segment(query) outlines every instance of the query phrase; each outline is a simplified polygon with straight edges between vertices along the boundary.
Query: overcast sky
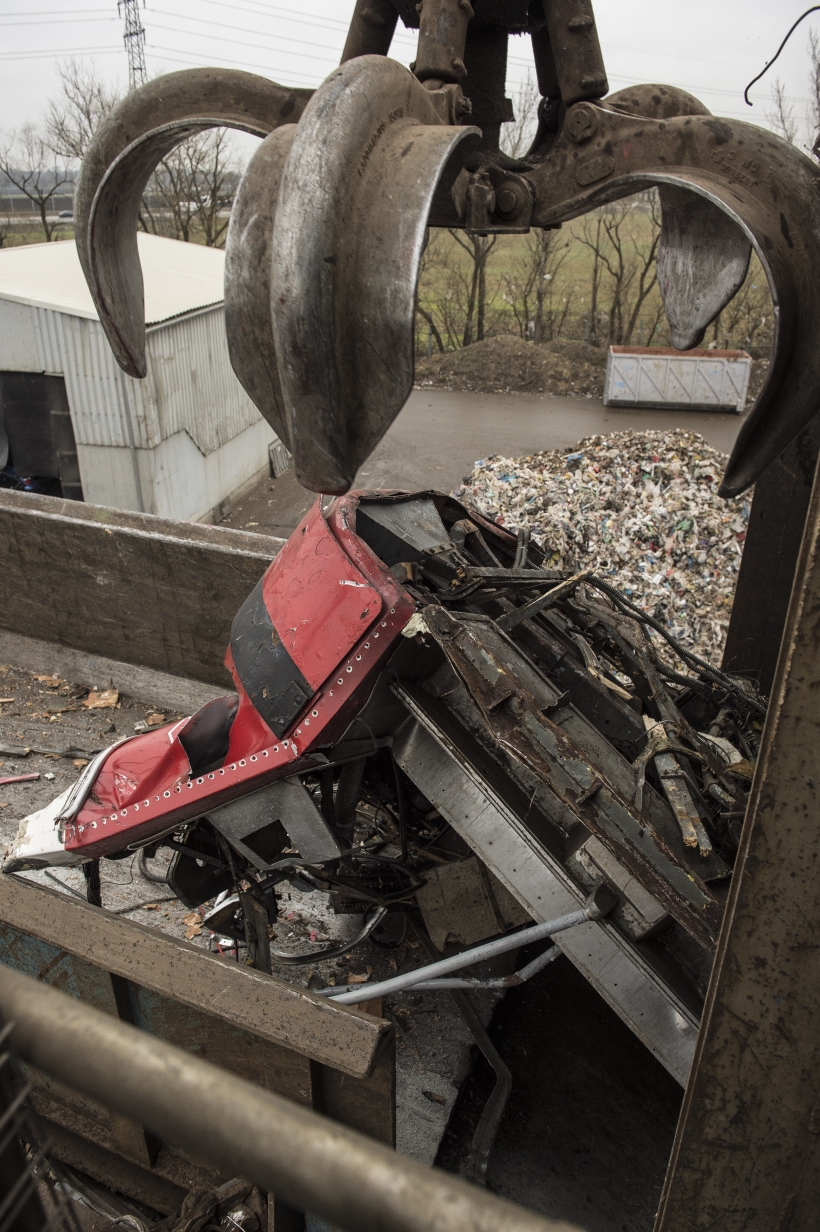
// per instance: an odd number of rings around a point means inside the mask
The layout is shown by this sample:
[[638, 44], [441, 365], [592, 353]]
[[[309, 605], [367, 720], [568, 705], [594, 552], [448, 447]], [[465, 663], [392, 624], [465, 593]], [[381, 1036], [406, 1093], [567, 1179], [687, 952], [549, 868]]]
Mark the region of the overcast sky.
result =
[[[788, 28], [807, 6], [800, 0], [687, 0], [595, 0], [594, 4], [611, 90], [642, 81], [668, 83], [688, 89], [716, 113], [766, 125], [770, 101], [770, 79], [765, 79], [754, 91], [755, 108], [744, 106], [743, 88], [771, 57]], [[147, 35], [146, 50], [149, 74], [208, 63], [245, 68], [296, 86], [316, 86], [338, 62], [354, 0], [239, 0], [151, 0], [141, 12]], [[115, 0], [0, 0], [0, 125], [7, 130], [40, 116], [45, 102], [56, 89], [55, 63], [69, 56], [93, 59], [103, 76], [126, 82], [126, 60]], [[806, 41], [812, 20], [820, 33], [819, 13], [800, 26], [770, 77], [780, 76], [803, 127], [808, 98]], [[529, 39], [517, 38], [511, 42], [508, 92], [513, 94], [531, 66]], [[414, 58], [415, 37], [400, 26], [391, 54], [405, 64]]]

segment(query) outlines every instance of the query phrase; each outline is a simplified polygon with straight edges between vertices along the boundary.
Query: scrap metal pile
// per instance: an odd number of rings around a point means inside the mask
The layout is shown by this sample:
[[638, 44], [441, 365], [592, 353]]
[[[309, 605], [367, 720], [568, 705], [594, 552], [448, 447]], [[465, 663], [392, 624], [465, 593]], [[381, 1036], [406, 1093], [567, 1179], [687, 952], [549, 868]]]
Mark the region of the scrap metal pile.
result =
[[[238, 693], [210, 703], [191, 718], [120, 743], [96, 757], [73, 787], [24, 822], [5, 866], [7, 871], [84, 862], [140, 848], [171, 847], [170, 886], [191, 908], [222, 896], [204, 920], [217, 933], [247, 938], [259, 967], [270, 970], [269, 930], [278, 913], [277, 888], [288, 881], [333, 895], [340, 910], [371, 910], [359, 940], [420, 904], [417, 896], [448, 866], [476, 854], [497, 882], [495, 932], [514, 930], [526, 919], [578, 923], [609, 914], [609, 929], [627, 949], [658, 937], [657, 978], [673, 963], [693, 1007], [704, 992], [766, 706], [746, 685], [697, 660], [658, 623], [587, 568], [574, 576], [549, 566], [540, 548], [443, 495], [356, 493], [311, 511], [235, 617], [228, 659]], [[389, 986], [326, 990], [348, 1001], [367, 1000]], [[682, 675], [648, 635], [657, 632], [691, 669]], [[277, 960], [300, 965], [333, 956], [313, 949], [306, 956], [274, 952]], [[516, 933], [506, 949], [537, 938]], [[459, 956], [459, 969], [477, 960], [472, 953]], [[487, 833], [488, 809], [500, 817]]]
[[[190, 905], [225, 896], [209, 919], [214, 929], [242, 932], [265, 969], [278, 888], [290, 879], [371, 908], [368, 929], [414, 909], [421, 895], [470, 855], [492, 876], [494, 929], [508, 950], [548, 934], [681, 1083], [688, 1074], [765, 711], [751, 686], [710, 666], [600, 574], [587, 549], [573, 563], [442, 494], [349, 493], [354, 476], [402, 407], [412, 388], [417, 280], [428, 226], [484, 235], [552, 228], [611, 201], [657, 186], [663, 213], [657, 276], [676, 347], [692, 348], [743, 283], [754, 245], [779, 305], [778, 343], [764, 388], [741, 428], [719, 491], [726, 498], [742, 494], [817, 413], [820, 321], [820, 169], [772, 132], [713, 115], [678, 88], [646, 85], [609, 94], [590, 0], [422, 0], [358, 0], [341, 66], [312, 94], [240, 72], [206, 69], [166, 75], [131, 93], [98, 132], [84, 162], [76, 208], [79, 253], [101, 321], [121, 367], [134, 378], [146, 374], [145, 325], [136, 231], [141, 196], [152, 170], [175, 144], [208, 127], [230, 125], [263, 137], [238, 189], [227, 243], [226, 322], [232, 364], [245, 389], [291, 452], [300, 482], [337, 500], [315, 506], [236, 614], [227, 660], [237, 690], [188, 719], [125, 741], [99, 755], [65, 794], [24, 822], [5, 867], [10, 872], [165, 845], [173, 851], [172, 885]], [[499, 153], [499, 127], [512, 113], [504, 94], [508, 35], [530, 33], [541, 98], [538, 131], [525, 159]], [[418, 56], [410, 71], [387, 56], [398, 17], [419, 29]], [[445, 988], [478, 958], [473, 952], [415, 977]], [[396, 986], [388, 983], [323, 992], [356, 1003]]]
[[699, 655], [718, 662], [723, 648], [750, 513], [751, 493], [726, 501], [716, 495], [727, 458], [697, 434], [674, 428], [668, 431], [621, 432], [586, 438], [575, 447], [516, 458], [495, 455], [479, 463], [453, 495], [471, 502], [509, 529], [526, 528], [545, 551], [548, 565], [575, 570], [588, 566], [661, 622], [679, 641]]

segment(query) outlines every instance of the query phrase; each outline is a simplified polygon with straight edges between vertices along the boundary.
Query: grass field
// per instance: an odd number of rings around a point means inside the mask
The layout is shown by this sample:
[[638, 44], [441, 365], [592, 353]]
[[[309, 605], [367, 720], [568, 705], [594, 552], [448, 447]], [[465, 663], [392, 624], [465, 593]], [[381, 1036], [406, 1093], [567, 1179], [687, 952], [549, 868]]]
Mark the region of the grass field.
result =
[[[626, 209], [619, 231], [620, 254], [606, 236], [598, 236], [598, 213], [574, 220], [551, 235], [546, 266], [545, 317], [542, 339], [569, 338], [590, 340], [606, 345], [610, 340], [668, 346], [671, 341], [650, 255], [658, 227], [650, 212]], [[467, 316], [473, 259], [449, 232], [432, 231], [425, 257], [419, 289], [420, 304], [432, 315], [448, 349], [459, 346]], [[530, 287], [530, 312], [525, 312], [524, 292], [533, 281], [533, 236], [497, 236], [486, 260], [486, 336], [512, 332], [527, 337], [528, 320], [532, 320], [534, 295]], [[760, 262], [753, 256], [746, 283], [714, 327], [710, 325], [705, 342], [715, 340], [720, 347], [768, 346], [772, 340], [773, 306]], [[635, 306], [640, 276], [643, 269], [651, 289], [638, 310], [635, 326], [627, 336], [610, 336], [610, 311], [615, 296], [620, 296], [623, 317], [629, 322]], [[418, 326], [419, 348], [426, 349], [428, 328], [421, 319]], [[597, 280], [597, 329], [592, 326], [593, 283]]]

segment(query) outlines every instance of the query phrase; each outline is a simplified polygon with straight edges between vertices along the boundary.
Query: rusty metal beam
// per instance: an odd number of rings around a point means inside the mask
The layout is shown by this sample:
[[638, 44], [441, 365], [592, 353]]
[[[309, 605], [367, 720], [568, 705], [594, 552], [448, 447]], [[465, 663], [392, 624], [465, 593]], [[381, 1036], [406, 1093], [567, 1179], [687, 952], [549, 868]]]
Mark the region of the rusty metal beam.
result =
[[816, 476], [766, 726], [694, 1063], [659, 1211], [655, 1232], [808, 1232], [816, 1228], [820, 1173], [820, 1037], [818, 1030], [818, 928], [820, 924], [820, 764], [820, 482]]
[[812, 490], [815, 468], [820, 450], [820, 416], [816, 416], [789, 447], [764, 473], [756, 484], [750, 518], [723, 657], [723, 670], [756, 680], [765, 696], [771, 692]]
[[[0, 876], [0, 923], [27, 937], [33, 937], [140, 986], [215, 1017], [359, 1079], [369, 1076], [382, 1046], [392, 1031], [389, 1024], [366, 1014], [332, 1004], [304, 989], [241, 965], [230, 963], [191, 944], [31, 883], [17, 876]], [[10, 965], [16, 965], [10, 956], [0, 955]]]

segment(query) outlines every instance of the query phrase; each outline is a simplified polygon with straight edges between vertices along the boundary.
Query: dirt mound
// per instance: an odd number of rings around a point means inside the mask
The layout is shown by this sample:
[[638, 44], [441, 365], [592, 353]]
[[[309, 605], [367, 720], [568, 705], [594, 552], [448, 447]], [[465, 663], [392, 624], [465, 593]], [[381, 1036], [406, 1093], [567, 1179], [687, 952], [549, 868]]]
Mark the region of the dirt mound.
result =
[[536, 346], [514, 335], [499, 335], [456, 351], [434, 355], [430, 361], [421, 360], [416, 363], [416, 384], [478, 392], [550, 393], [563, 395], [602, 397], [607, 351], [583, 342], [561, 340]]
[[[498, 335], [456, 351], [434, 354], [430, 361], [423, 359], [416, 362], [416, 385], [467, 391], [495, 393], [542, 393], [566, 396], [603, 398], [607, 349], [579, 341], [563, 340], [535, 345], [514, 335]], [[768, 367], [768, 360], [753, 360], [747, 406], [751, 404], [760, 392]]]

